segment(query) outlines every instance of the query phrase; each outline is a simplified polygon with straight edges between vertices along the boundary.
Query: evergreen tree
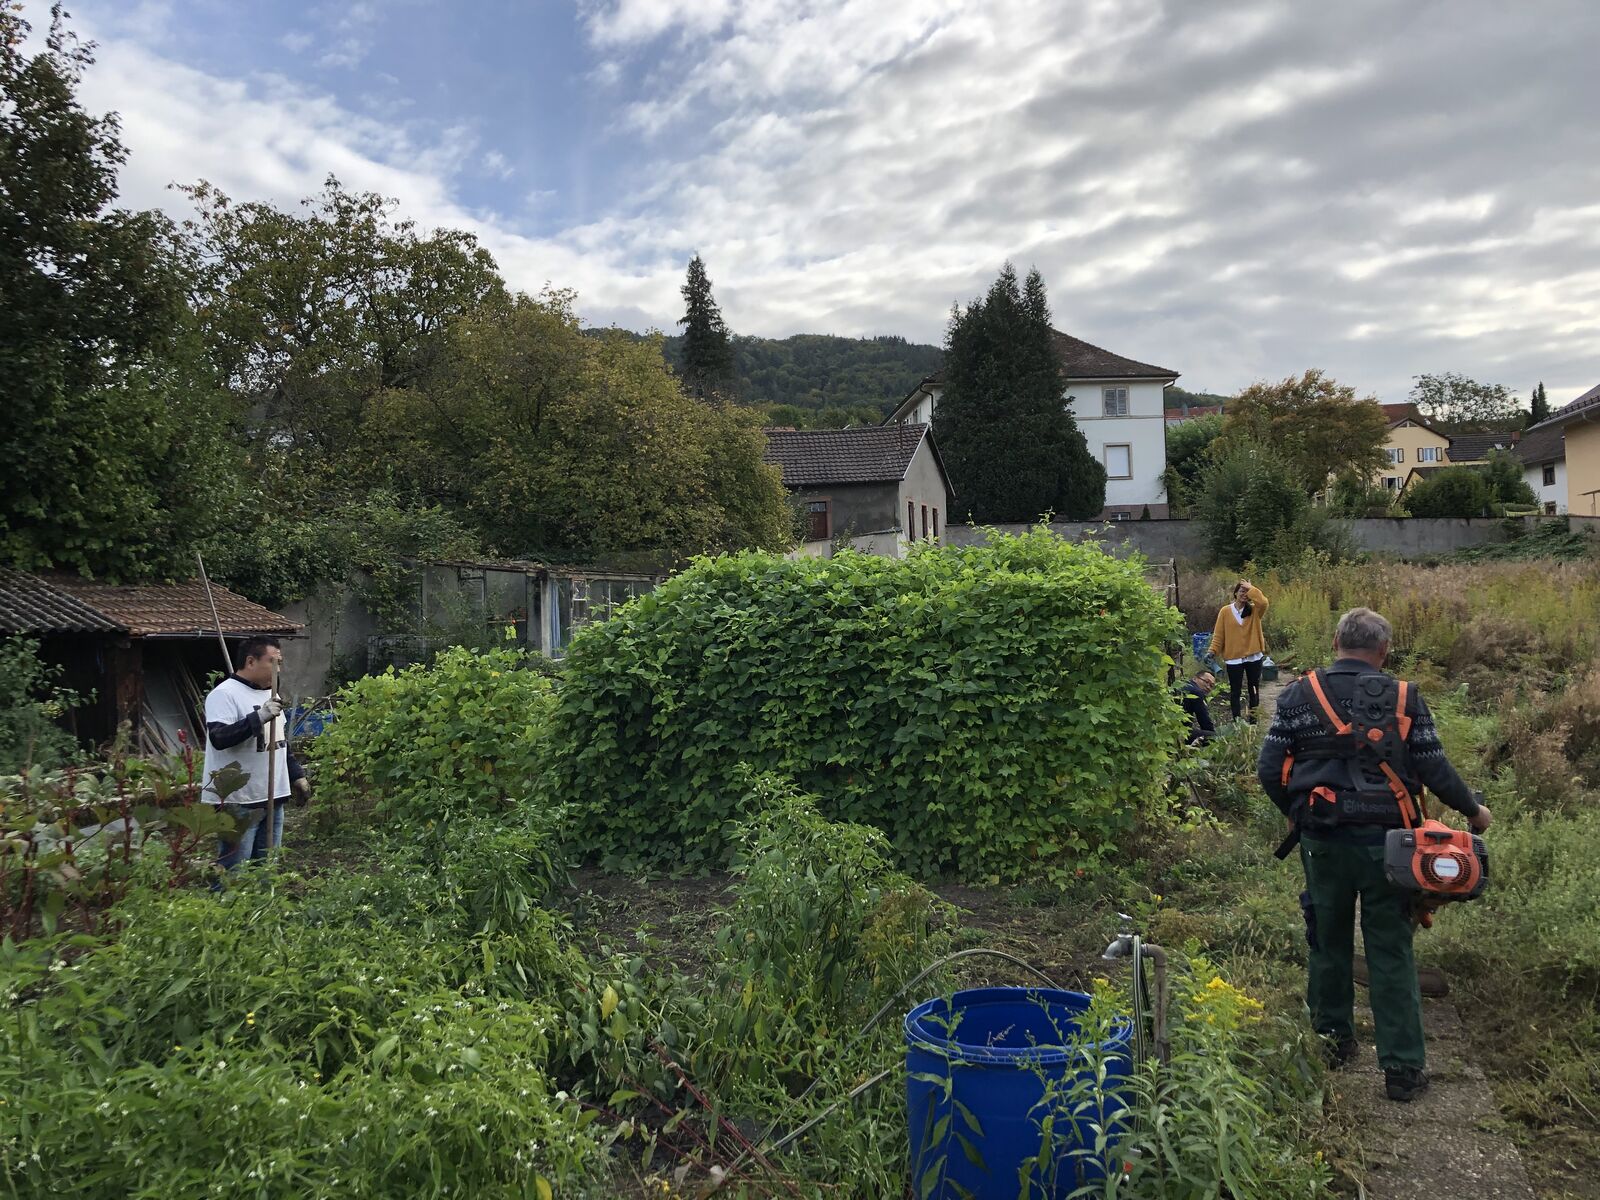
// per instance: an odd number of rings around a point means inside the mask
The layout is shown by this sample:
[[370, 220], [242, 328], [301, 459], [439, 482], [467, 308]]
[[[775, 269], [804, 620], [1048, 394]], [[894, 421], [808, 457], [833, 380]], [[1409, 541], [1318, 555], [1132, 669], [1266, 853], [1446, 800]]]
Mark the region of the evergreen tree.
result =
[[1531, 426], [1547, 418], [1551, 414], [1547, 398], [1545, 386], [1541, 380], [1534, 390], [1531, 397], [1531, 410], [1527, 424]]
[[1105, 469], [1092, 457], [1065, 401], [1043, 281], [1034, 270], [1020, 288], [1015, 271], [1008, 261], [985, 297], [953, 311], [946, 339], [945, 380], [934, 419], [935, 432], [952, 478], [956, 504], [974, 521], [1028, 522], [1050, 512], [1071, 520], [1096, 517], [1104, 506]]
[[677, 323], [685, 328], [681, 348], [682, 374], [686, 390], [699, 399], [725, 391], [732, 373], [733, 355], [728, 331], [712, 293], [712, 286], [702, 259], [697, 253], [688, 266], [685, 282], [680, 290], [686, 305], [684, 316]]

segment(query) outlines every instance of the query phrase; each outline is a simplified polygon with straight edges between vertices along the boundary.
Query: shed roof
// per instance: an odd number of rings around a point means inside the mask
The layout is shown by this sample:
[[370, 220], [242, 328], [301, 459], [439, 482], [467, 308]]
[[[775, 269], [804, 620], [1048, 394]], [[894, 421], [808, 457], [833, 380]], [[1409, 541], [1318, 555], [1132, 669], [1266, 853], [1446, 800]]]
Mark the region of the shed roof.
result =
[[[163, 636], [215, 636], [217, 628], [204, 586], [200, 582], [122, 585], [61, 573], [39, 576], [52, 587], [136, 637]], [[236, 637], [257, 634], [290, 634], [300, 632], [302, 625], [213, 583], [211, 590], [223, 633]]]
[[928, 425], [915, 423], [839, 430], [808, 430], [768, 429], [764, 460], [780, 466], [785, 487], [865, 483], [899, 482], [904, 479], [913, 458], [925, 440], [930, 445], [942, 475], [944, 471]]
[[13, 634], [94, 633], [127, 633], [124, 626], [38, 576], [0, 567], [0, 633]]

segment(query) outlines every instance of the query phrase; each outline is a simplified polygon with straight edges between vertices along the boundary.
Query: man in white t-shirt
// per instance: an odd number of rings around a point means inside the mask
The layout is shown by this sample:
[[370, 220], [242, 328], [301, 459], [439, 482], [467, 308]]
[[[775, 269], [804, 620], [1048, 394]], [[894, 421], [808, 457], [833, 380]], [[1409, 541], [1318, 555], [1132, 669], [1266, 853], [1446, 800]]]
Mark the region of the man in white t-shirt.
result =
[[[283, 660], [278, 639], [263, 636], [247, 639], [238, 650], [240, 666], [211, 691], [205, 701], [206, 738], [202, 802], [221, 806], [237, 823], [236, 833], [220, 841], [218, 865], [229, 872], [246, 860], [264, 858], [281, 843], [284, 806], [292, 797], [297, 806], [308, 802], [311, 787], [302, 767], [287, 750], [282, 701], [272, 692], [274, 677]], [[265, 828], [269, 775], [273, 778], [274, 820], [270, 836]]]

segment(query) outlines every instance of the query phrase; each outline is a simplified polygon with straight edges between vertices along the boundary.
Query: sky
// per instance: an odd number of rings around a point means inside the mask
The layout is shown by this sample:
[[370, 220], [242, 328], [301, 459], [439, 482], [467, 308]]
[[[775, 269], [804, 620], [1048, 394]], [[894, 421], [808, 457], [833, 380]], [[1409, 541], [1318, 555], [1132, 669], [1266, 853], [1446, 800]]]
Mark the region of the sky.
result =
[[[1600, 10], [1593, 0], [1340, 0], [745, 0], [75, 0], [73, 26], [99, 45], [81, 95], [91, 109], [119, 112], [129, 153], [122, 202], [187, 215], [174, 184], [206, 179], [231, 196], [293, 205], [333, 173], [348, 187], [383, 192], [422, 227], [468, 227], [493, 253], [514, 288], [573, 287], [586, 322], [670, 330], [683, 308], [678, 291], [689, 256], [703, 255], [729, 326], [741, 334], [893, 334], [939, 343], [952, 306], [981, 294], [1005, 260], [1042, 271], [1058, 329], [1181, 374], [1184, 387], [1222, 392], [1316, 367], [1384, 402], [1403, 400], [1415, 374], [1455, 371], [1526, 394], [1542, 379], [1557, 405], [1600, 383]], [[41, 25], [48, 6], [32, 0], [24, 10]]]

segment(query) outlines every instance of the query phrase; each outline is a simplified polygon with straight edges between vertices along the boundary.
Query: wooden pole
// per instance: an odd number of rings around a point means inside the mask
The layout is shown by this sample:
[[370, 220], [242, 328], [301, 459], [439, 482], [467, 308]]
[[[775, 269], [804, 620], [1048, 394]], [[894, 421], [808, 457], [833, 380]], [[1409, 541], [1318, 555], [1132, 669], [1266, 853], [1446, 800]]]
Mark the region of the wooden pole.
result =
[[197, 551], [196, 556], [199, 572], [213, 618], [223, 657], [230, 675], [235, 674], [230, 652], [225, 639], [220, 619], [201, 554]]
[[[269, 858], [274, 848], [274, 837], [276, 806], [275, 794], [277, 739], [277, 725], [282, 714], [269, 722], [267, 778], [266, 835]], [[275, 664], [272, 673], [270, 697], [276, 699], [278, 692], [278, 669]]]

